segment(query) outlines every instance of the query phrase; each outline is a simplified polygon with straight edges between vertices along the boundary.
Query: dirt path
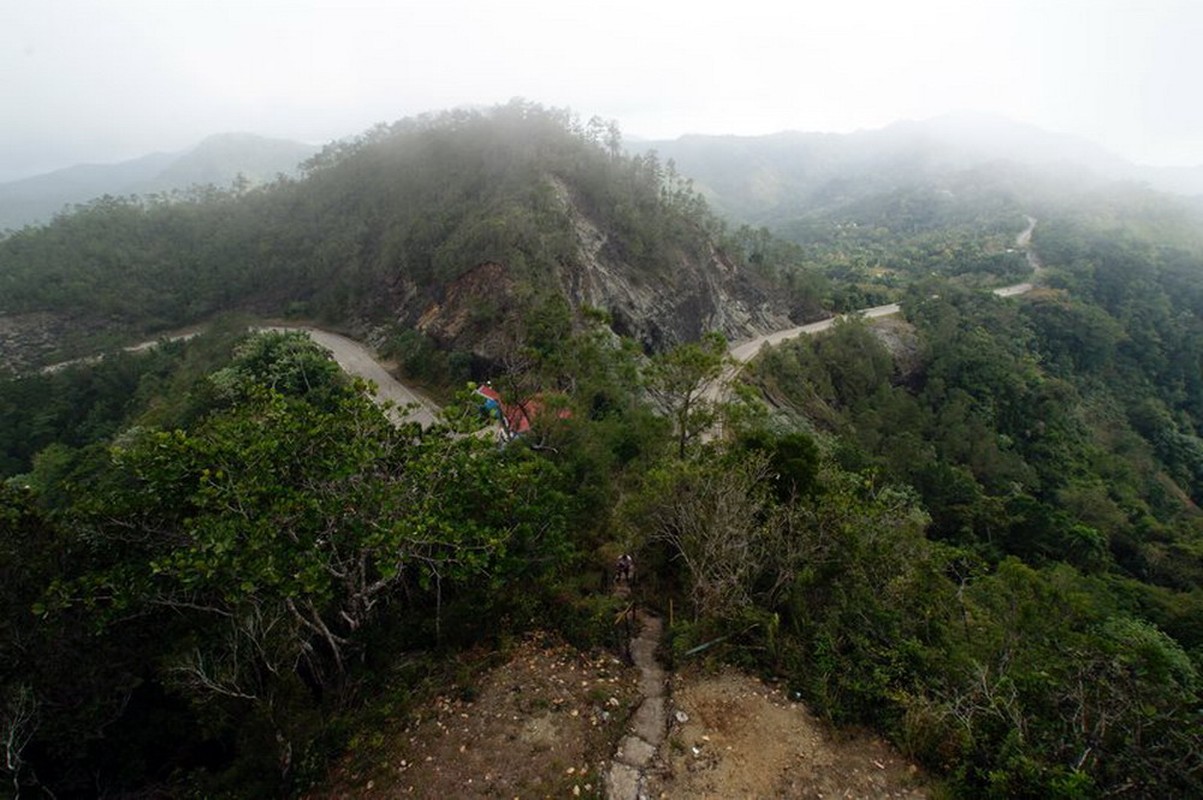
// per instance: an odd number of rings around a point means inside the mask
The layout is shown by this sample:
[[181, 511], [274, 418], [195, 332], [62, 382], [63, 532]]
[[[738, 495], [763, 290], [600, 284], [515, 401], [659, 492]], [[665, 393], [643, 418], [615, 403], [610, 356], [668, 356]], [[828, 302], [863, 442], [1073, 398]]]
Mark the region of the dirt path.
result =
[[639, 672], [637, 708], [605, 773], [605, 800], [684, 800], [740, 798], [926, 798], [923, 774], [880, 738], [864, 733], [835, 735], [802, 705], [787, 699], [781, 690], [729, 667], [714, 675], [692, 670], [671, 677], [671, 700], [668, 674], [655, 655], [664, 630], [661, 619], [640, 611], [638, 632], [630, 642], [631, 659]]
[[648, 769], [664, 741], [667, 728], [666, 672], [655, 656], [663, 630], [661, 618], [640, 611], [637, 617], [639, 632], [630, 643], [631, 658], [639, 672], [639, 690], [642, 700], [630, 722], [628, 734], [622, 739], [606, 774], [606, 800], [639, 800], [646, 795], [645, 789]]
[[869, 734], [833, 734], [802, 705], [788, 700], [781, 690], [735, 670], [727, 669], [715, 675], [692, 672], [674, 677], [672, 691], [675, 712], [667, 743], [661, 750], [661, 768], [650, 775], [645, 788], [646, 797], [673, 800], [695, 800], [737, 798], [926, 798], [923, 774], [883, 741]]
[[[653, 656], [662, 630], [660, 619], [648, 616], [632, 643], [633, 669], [608, 652], [583, 653], [551, 637], [536, 634], [514, 647], [503, 662], [456, 689], [405, 711], [357, 737], [321, 785], [301, 795], [306, 800], [340, 800], [354, 798], [428, 798], [435, 800], [502, 798], [563, 798], [692, 800], [838, 798], [926, 798], [926, 776], [879, 738], [865, 733], [835, 733], [777, 688], [728, 667], [715, 674], [693, 669], [669, 677]], [[396, 705], [387, 695], [376, 702]]]

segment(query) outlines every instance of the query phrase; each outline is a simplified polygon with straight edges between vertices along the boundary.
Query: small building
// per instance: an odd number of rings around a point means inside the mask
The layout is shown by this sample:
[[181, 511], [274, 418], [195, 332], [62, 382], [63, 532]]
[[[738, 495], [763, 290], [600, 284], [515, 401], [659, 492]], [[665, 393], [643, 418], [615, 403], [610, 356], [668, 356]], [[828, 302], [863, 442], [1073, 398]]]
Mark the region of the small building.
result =
[[[527, 433], [531, 430], [533, 422], [545, 411], [546, 403], [542, 394], [536, 394], [515, 404], [504, 403], [499, 392], [488, 383], [477, 386], [476, 393], [483, 398], [482, 407], [494, 418], [498, 420], [507, 441]], [[563, 419], [571, 418], [571, 412], [566, 408], [561, 408], [556, 411], [556, 418]]]

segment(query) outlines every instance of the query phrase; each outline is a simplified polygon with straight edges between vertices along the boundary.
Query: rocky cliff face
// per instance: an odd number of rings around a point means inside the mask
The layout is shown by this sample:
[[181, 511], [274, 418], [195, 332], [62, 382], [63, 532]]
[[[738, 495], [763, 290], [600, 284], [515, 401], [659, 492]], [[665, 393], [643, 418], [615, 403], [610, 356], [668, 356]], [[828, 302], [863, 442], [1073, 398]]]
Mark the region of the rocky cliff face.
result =
[[[516, 285], [505, 266], [495, 262], [485, 262], [473, 268], [445, 287], [436, 299], [409, 303], [400, 320], [403, 325], [410, 325], [430, 337], [444, 347], [470, 351], [483, 358], [495, 359], [504, 353], [511, 340], [507, 329], [518, 311], [516, 299]], [[420, 296], [416, 290], [409, 295], [415, 299]]]
[[610, 312], [616, 332], [634, 338], [650, 350], [659, 350], [684, 341], [695, 340], [708, 331], [720, 331], [732, 341], [791, 326], [786, 307], [759, 281], [738, 267], [710, 243], [703, 259], [692, 259], [684, 255], [653, 276], [640, 272], [619, 257], [620, 248], [610, 247], [610, 237], [584, 212], [567, 185], [557, 181], [553, 185], [566, 213], [570, 216], [580, 244], [579, 261], [562, 267], [559, 277], [564, 294], [575, 307], [590, 306]]
[[[561, 112], [517, 102], [485, 112], [452, 112], [380, 126], [354, 140], [332, 145], [311, 160], [302, 179], [274, 183], [260, 191], [204, 194], [186, 203], [103, 203], [17, 237], [0, 238], [0, 277], [6, 289], [2, 313], [49, 312], [62, 317], [96, 319], [113, 345], [134, 332], [198, 324], [221, 312], [241, 311], [260, 316], [308, 314], [363, 333], [394, 326], [421, 330], [441, 347], [493, 360], [522, 340], [532, 309], [557, 313], [549, 299], [562, 296], [584, 321], [586, 308], [605, 312], [616, 330], [655, 352], [715, 329], [735, 340], [789, 325], [788, 310], [767, 284], [708, 241], [713, 219], [683, 179], [653, 156], [625, 156]], [[64, 342], [61, 354], [33, 354], [29, 365], [78, 354]], [[23, 352], [45, 348], [20, 332]]]
[[21, 314], [0, 314], [0, 377], [30, 371], [56, 361], [62, 361], [78, 355], [88, 355], [95, 352], [95, 348], [89, 348], [89, 342], [112, 343], [105, 337], [106, 327], [103, 320], [89, 319], [58, 314], [34, 312]]
[[59, 333], [55, 318], [49, 314], [0, 315], [0, 378], [6, 374], [23, 371], [38, 363], [40, 358], [53, 351], [57, 346], [57, 340]]
[[[608, 312], [615, 332], [637, 340], [647, 351], [658, 351], [717, 329], [733, 341], [791, 326], [787, 308], [757, 277], [742, 270], [715, 246], [708, 244], [701, 259], [682, 254], [652, 274], [637, 268], [622, 257], [623, 247], [576, 200], [572, 189], [560, 179], [548, 178], [557, 199], [571, 223], [577, 239], [577, 254], [554, 268], [551, 280], [576, 312], [588, 307]], [[475, 266], [441, 289], [433, 301], [411, 285], [397, 308], [397, 322], [417, 328], [443, 346], [471, 351], [484, 358], [495, 358], [505, 346], [504, 328], [522, 313], [520, 282], [513, 279], [506, 265], [488, 261]]]

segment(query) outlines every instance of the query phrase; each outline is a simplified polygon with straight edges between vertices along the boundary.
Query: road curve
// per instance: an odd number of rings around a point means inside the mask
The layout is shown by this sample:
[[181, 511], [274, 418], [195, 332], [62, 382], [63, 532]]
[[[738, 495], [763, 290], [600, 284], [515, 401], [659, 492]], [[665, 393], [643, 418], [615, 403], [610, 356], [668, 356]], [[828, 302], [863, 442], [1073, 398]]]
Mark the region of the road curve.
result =
[[[343, 371], [373, 383], [376, 388], [375, 399], [379, 404], [390, 400], [395, 406], [387, 412], [393, 423], [416, 422], [425, 427], [435, 424], [440, 409], [438, 405], [417, 391], [399, 382], [379, 363], [365, 346], [347, 337], [309, 326], [263, 326], [252, 330], [285, 332], [294, 331], [304, 332], [317, 344], [327, 349]], [[199, 331], [189, 330], [151, 340], [124, 348], [125, 352], [136, 353], [144, 352], [166, 341], [186, 340], [198, 335]], [[41, 372], [50, 373], [74, 364], [95, 363], [104, 357], [101, 355], [76, 359], [43, 367]]]
[[439, 408], [435, 403], [393, 377], [374, 357], [364, 345], [344, 336], [308, 326], [271, 326], [260, 329], [283, 332], [298, 331], [307, 333], [314, 342], [330, 351], [335, 361], [346, 373], [362, 378], [375, 384], [377, 402], [392, 401], [396, 406], [389, 411], [390, 418], [396, 424], [407, 422], [417, 422], [426, 428], [436, 422]]
[[[414, 421], [425, 427], [435, 423], [439, 412], [437, 404], [396, 379], [379, 363], [365, 346], [347, 337], [309, 326], [267, 326], [258, 330], [306, 332], [316, 343], [328, 349], [336, 362], [346, 372], [374, 383], [378, 402], [392, 401], [396, 406], [388, 413], [395, 423]], [[893, 303], [855, 311], [848, 314], [774, 332], [731, 344], [729, 354], [734, 364], [703, 393], [709, 399], [717, 399], [738, 373], [741, 367], [756, 356], [763, 346], [773, 346], [803, 335], [812, 335], [830, 329], [839, 318], [857, 316], [870, 319], [901, 313], [899, 304]], [[1027, 216], [1028, 226], [1016, 237], [1016, 246], [1024, 250], [1035, 274], [1044, 268], [1029, 244], [1037, 221], [1034, 217]], [[993, 290], [994, 294], [1001, 297], [1013, 297], [1029, 292], [1035, 287], [1032, 282], [1026, 282]], [[158, 339], [125, 348], [131, 352], [137, 352], [158, 344]], [[43, 371], [52, 371], [70, 364], [95, 359], [78, 359], [45, 367]], [[197, 334], [194, 330], [166, 338], [183, 339]]]
[[[739, 365], [745, 364], [757, 355], [763, 346], [773, 346], [803, 335], [811, 335], [830, 329], [838, 319], [853, 317], [875, 318], [897, 314], [901, 311], [899, 304], [894, 303], [860, 310], [808, 324], [774, 332], [743, 341], [731, 343], [728, 355]], [[1042, 265], [1030, 246], [1031, 237], [1037, 221], [1034, 217], [1027, 216], [1028, 226], [1016, 237], [1016, 247], [1024, 250], [1034, 273], [1040, 273]], [[1014, 297], [1031, 291], [1035, 286], [1031, 281], [992, 290], [995, 295], [1001, 297]]]
[[816, 322], [767, 334], [737, 343], [733, 343], [729, 350], [729, 355], [740, 364], [750, 361], [764, 345], [772, 346], [799, 336], [814, 334], [830, 329], [838, 319], [847, 317], [860, 316], [867, 318], [874, 318], [896, 314], [901, 310], [899, 304], [894, 303], [851, 312], [850, 314], [830, 318]]

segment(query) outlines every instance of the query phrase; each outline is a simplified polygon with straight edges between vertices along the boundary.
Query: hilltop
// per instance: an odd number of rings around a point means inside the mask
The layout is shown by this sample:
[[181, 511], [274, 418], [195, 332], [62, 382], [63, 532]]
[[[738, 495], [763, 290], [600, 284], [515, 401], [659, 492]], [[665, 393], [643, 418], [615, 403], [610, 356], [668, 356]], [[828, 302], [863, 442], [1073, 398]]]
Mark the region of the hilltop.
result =
[[391, 325], [418, 333], [417, 347], [434, 346], [467, 362], [500, 359], [519, 327], [530, 324], [533, 312], [603, 315], [615, 333], [633, 338], [648, 350], [658, 350], [716, 328], [734, 338], [774, 329], [789, 321], [790, 299], [777, 291], [772, 266], [749, 264], [741, 251], [723, 246], [720, 224], [677, 176], [669, 176], [654, 157], [628, 157], [566, 113], [518, 102], [487, 111], [443, 113], [380, 126], [354, 139], [333, 143], [305, 163], [302, 177], [226, 191], [210, 189], [182, 197], [129, 200], [106, 198], [43, 227], [17, 232], [0, 241], [0, 312], [14, 321], [32, 314], [69, 315], [76, 327], [148, 332], [197, 322], [230, 310], [308, 316], [370, 331]]

